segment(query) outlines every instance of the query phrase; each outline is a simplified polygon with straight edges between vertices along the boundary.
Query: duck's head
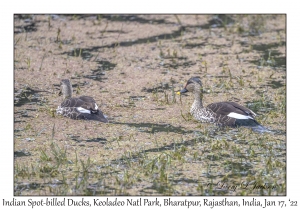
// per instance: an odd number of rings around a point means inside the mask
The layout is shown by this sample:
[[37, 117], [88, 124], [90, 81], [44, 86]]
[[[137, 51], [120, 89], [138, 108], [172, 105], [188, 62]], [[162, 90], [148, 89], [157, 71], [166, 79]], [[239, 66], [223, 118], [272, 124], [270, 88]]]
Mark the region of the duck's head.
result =
[[187, 82], [184, 88], [179, 92], [180, 94], [188, 92], [192, 92], [192, 93], [196, 92], [198, 93], [202, 93], [202, 83], [199, 77], [191, 77]]
[[62, 79], [61, 82], [61, 93], [63, 94], [64, 98], [71, 98], [72, 96], [72, 92], [73, 92], [71, 83], [69, 79]]

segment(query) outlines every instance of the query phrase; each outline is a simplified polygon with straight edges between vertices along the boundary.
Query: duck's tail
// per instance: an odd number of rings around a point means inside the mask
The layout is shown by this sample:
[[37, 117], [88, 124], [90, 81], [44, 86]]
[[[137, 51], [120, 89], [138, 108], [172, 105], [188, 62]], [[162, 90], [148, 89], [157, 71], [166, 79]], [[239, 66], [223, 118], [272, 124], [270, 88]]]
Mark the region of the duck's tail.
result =
[[261, 125], [257, 125], [250, 128], [255, 132], [264, 133], [264, 132], [273, 133], [273, 131]]
[[241, 126], [250, 127], [253, 131], [261, 133], [266, 132], [270, 132], [270, 133], [274, 132], [265, 127], [261, 125], [255, 120], [250, 119], [248, 120], [236, 120], [236, 124], [237, 126]]

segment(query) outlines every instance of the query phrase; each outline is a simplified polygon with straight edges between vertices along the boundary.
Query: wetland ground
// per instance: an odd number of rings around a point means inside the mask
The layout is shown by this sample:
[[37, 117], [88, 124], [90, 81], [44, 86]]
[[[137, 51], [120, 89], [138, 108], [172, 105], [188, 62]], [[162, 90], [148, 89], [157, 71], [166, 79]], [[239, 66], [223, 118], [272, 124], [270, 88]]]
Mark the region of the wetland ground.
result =
[[[16, 15], [14, 17], [14, 195], [217, 195], [286, 195], [286, 15], [280, 15], [107, 15]], [[198, 76], [202, 78], [205, 93], [203, 101], [204, 105], [221, 101], [234, 101], [250, 108], [258, 114], [257, 121], [275, 132], [272, 133], [258, 133], [246, 128], [228, 128], [220, 129], [210, 124], [202, 124], [192, 119], [189, 112], [193, 99], [192, 95], [180, 96], [176, 94], [191, 76]], [[63, 77], [71, 79], [75, 96], [86, 95], [93, 96], [111, 123], [105, 124], [93, 121], [77, 121], [56, 115], [55, 110], [62, 101], [62, 97], [58, 95], [60, 81]]]

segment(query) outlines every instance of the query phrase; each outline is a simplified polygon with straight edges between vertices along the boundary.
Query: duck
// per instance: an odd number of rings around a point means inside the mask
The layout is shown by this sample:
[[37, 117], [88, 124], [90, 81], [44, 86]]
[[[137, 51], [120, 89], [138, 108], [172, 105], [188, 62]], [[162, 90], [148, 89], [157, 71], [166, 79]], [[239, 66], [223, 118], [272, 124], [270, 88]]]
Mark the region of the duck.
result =
[[178, 94], [184, 94], [190, 91], [194, 96], [194, 101], [191, 107], [190, 112], [193, 117], [198, 121], [205, 123], [212, 123], [222, 127], [228, 126], [229, 127], [238, 127], [242, 126], [251, 127], [255, 131], [264, 132], [269, 130], [263, 126], [258, 123], [255, 119], [256, 115], [252, 110], [245, 107], [237, 103], [228, 101], [212, 103], [204, 107], [202, 102], [203, 96], [203, 90], [202, 83], [200, 77], [196, 76], [189, 79], [184, 87]]
[[69, 79], [62, 79], [61, 82], [61, 89], [60, 94], [62, 94], [64, 98], [64, 99], [60, 106], [56, 109], [56, 113], [65, 117], [69, 117], [69, 118], [78, 120], [78, 119], [99, 121], [104, 123], [108, 123], [108, 119], [104, 116], [103, 112], [101, 111], [93, 98], [89, 96], [72, 97], [72, 91], [73, 93], [72, 85]]

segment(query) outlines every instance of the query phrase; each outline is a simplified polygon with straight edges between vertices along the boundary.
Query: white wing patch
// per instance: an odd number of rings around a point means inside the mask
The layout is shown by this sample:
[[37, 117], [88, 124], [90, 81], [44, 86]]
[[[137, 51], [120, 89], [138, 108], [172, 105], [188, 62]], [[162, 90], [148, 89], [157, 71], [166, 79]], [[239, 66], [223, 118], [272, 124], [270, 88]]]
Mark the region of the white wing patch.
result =
[[230, 113], [226, 116], [231, 117], [237, 119], [254, 119], [252, 117], [243, 115], [236, 113], [232, 112]]
[[95, 110], [98, 110], [98, 107], [96, 103], [95, 104]]
[[79, 113], [84, 113], [91, 114], [91, 111], [83, 108], [81, 107], [76, 107], [77, 111], [81, 112]]
[[254, 117], [258, 114], [255, 113], [251, 110], [250, 109], [251, 113], [255, 116]]

